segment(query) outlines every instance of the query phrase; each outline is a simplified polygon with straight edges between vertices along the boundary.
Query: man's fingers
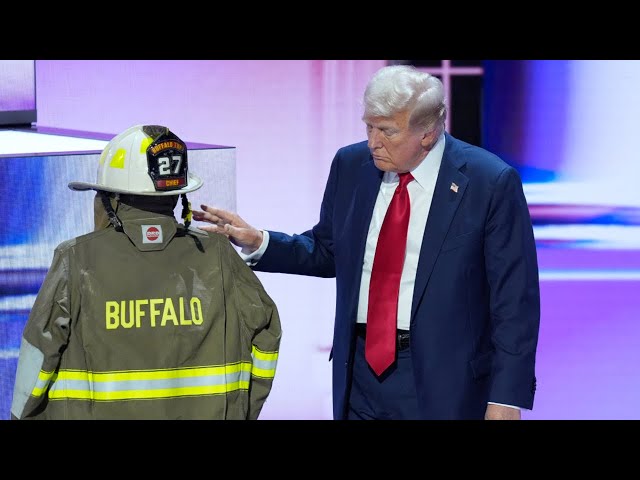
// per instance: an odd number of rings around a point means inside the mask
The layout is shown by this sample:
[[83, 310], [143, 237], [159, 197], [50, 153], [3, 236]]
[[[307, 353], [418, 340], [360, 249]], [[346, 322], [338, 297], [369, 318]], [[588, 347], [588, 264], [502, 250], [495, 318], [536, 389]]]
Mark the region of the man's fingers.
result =
[[217, 218], [216, 222], [233, 223], [236, 219], [236, 215], [232, 213], [225, 210], [213, 207], [208, 206], [203, 204], [201, 207], [203, 210], [213, 217]]
[[228, 233], [225, 231], [223, 227], [219, 227], [215, 225], [204, 225], [198, 227], [199, 229], [212, 233], [217, 233], [222, 234], [228, 237]]
[[192, 210], [193, 220], [200, 221], [204, 221], [221, 226], [224, 226], [227, 222], [220, 217], [213, 214], [209, 212], [205, 212], [196, 210]]
[[220, 228], [214, 225], [200, 225], [202, 226], [198, 226], [198, 228], [204, 231], [215, 233], [218, 233], [218, 229]]
[[197, 227], [200, 229], [208, 232], [215, 233], [219, 233], [224, 235], [228, 237], [231, 236], [236, 236], [242, 233], [242, 229], [235, 227], [230, 224], [219, 225], [204, 225]]

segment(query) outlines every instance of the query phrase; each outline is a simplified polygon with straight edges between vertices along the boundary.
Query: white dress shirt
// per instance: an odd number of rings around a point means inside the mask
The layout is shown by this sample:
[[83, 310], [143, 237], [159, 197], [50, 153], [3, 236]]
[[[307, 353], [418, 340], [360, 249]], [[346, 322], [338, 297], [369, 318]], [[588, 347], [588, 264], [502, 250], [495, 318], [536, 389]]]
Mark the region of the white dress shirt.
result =
[[[421, 163], [411, 173], [415, 179], [407, 184], [410, 201], [410, 217], [408, 227], [405, 259], [401, 276], [398, 306], [397, 328], [404, 330], [409, 330], [413, 294], [421, 246], [445, 144], [445, 139], [443, 134]], [[384, 218], [399, 181], [398, 173], [385, 172], [380, 187], [374, 208], [367, 236], [359, 295], [357, 318], [357, 323], [366, 323], [367, 317], [370, 281], [377, 242]]]

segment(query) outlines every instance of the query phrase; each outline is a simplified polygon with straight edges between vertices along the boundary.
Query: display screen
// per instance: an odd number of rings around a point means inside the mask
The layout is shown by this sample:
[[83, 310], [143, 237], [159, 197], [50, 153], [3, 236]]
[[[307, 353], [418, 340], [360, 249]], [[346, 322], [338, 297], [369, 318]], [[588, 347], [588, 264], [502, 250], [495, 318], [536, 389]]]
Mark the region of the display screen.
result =
[[0, 126], [11, 125], [29, 125], [37, 120], [35, 77], [35, 60], [0, 60]]

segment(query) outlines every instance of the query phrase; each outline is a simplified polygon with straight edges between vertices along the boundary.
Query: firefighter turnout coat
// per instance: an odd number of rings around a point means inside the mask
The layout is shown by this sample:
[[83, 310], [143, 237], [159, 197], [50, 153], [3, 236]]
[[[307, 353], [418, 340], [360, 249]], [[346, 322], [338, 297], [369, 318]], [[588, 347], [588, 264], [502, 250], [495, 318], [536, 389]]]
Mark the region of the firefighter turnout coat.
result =
[[111, 227], [93, 232], [62, 243], [56, 247], [52, 264], [38, 294], [23, 332], [11, 411], [11, 419], [257, 419], [271, 388], [275, 373], [281, 334], [280, 320], [276, 306], [254, 273], [242, 260], [226, 237], [192, 228], [187, 230], [171, 215], [159, 215], [121, 203], [117, 213], [124, 227], [123, 233]]

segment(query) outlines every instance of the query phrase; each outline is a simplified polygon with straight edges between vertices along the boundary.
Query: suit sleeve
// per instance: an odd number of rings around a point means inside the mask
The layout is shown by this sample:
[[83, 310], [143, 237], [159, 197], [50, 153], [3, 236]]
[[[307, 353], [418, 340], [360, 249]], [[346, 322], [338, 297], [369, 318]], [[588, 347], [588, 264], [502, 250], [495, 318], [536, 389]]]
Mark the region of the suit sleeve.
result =
[[489, 400], [493, 402], [532, 409], [536, 385], [535, 372], [535, 357], [538, 339], [540, 315], [540, 299], [537, 255], [531, 220], [519, 175], [513, 168], [507, 167], [498, 177], [490, 207], [485, 233], [485, 257], [489, 286], [492, 329], [492, 340], [495, 350], [492, 373], [492, 383]]
[[69, 329], [71, 321], [68, 282], [68, 265], [66, 251], [59, 247], [55, 249], [53, 261], [37, 296], [24, 329], [20, 348], [11, 408], [11, 419], [25, 419], [40, 413], [46, 406], [48, 388], [57, 370], [61, 355], [69, 340]]
[[300, 234], [289, 235], [281, 232], [269, 231], [269, 245], [262, 257], [253, 268], [258, 271], [295, 274], [329, 278], [335, 277], [333, 225], [333, 211], [338, 179], [338, 167], [341, 153], [339, 150], [332, 162], [329, 176], [326, 185], [321, 206], [319, 221], [312, 229]]

